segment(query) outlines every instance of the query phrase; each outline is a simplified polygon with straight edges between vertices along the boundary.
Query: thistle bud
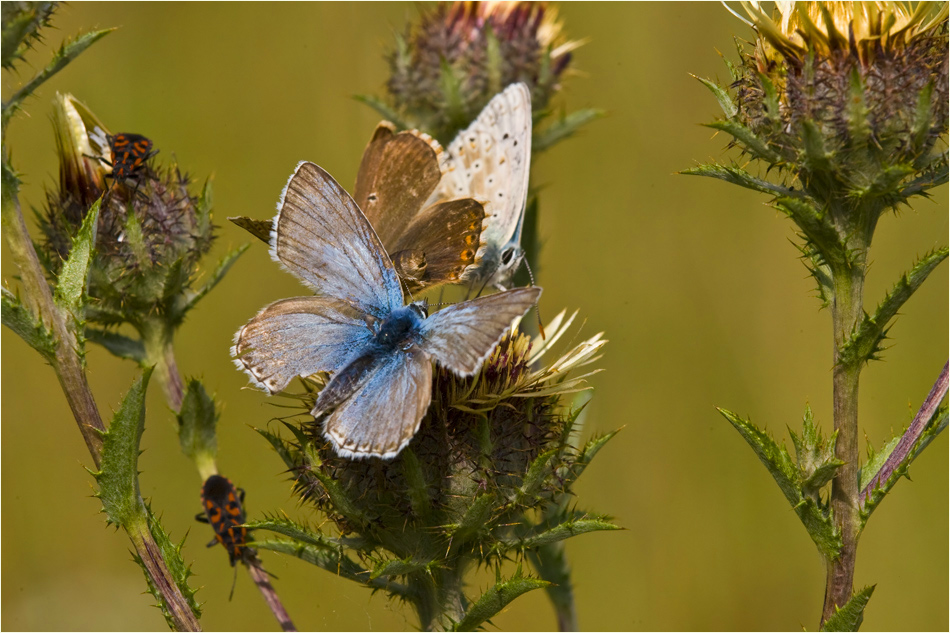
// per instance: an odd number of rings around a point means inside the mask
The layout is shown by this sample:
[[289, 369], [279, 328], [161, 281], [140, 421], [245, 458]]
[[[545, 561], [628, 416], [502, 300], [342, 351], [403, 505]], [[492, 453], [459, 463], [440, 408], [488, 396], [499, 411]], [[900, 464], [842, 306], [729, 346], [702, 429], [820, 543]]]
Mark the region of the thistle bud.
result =
[[[194, 277], [199, 260], [209, 250], [213, 237], [208, 196], [195, 197], [188, 190], [189, 181], [174, 164], [161, 172], [152, 168], [148, 161], [149, 153], [134, 154], [135, 161], [112, 153], [123, 135], [113, 136], [86, 106], [68, 94], [57, 96], [54, 102], [53, 122], [60, 165], [58, 188], [47, 191], [47, 203], [42, 225], [46, 263], [51, 275], [57, 272], [87, 211], [95, 200], [102, 198], [97, 229], [96, 254], [89, 276], [89, 295], [93, 301], [87, 306], [86, 319], [106, 325], [127, 322], [141, 328], [144, 322], [159, 315], [177, 323], [183, 315], [181, 308], [190, 300], [188, 287]], [[142, 138], [145, 148], [151, 147], [146, 139]]]
[[553, 95], [559, 90], [561, 77], [570, 64], [572, 51], [581, 43], [565, 39], [555, 9], [545, 3], [521, 2], [441, 2], [433, 9], [423, 13], [418, 23], [410, 26], [404, 37], [398, 37], [396, 49], [389, 55], [391, 74], [387, 87], [393, 105], [406, 125], [428, 131], [445, 144], [474, 118], [495, 94], [511, 83], [524, 82], [531, 88], [534, 112], [544, 111]]

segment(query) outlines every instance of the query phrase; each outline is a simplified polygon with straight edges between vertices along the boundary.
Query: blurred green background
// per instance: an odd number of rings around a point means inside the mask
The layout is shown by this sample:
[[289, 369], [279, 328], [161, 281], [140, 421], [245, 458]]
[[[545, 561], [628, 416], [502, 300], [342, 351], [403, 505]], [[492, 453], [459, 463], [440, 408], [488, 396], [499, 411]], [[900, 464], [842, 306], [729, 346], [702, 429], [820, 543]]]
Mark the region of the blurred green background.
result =
[[[734, 59], [733, 34], [749, 37], [749, 30], [717, 4], [585, 4], [560, 5], [569, 36], [591, 38], [578, 52], [560, 100], [570, 108], [600, 106], [610, 114], [538, 159], [532, 177], [541, 187], [543, 315], [549, 318], [562, 308], [581, 309], [586, 337], [603, 330], [609, 340], [587, 419], [589, 433], [624, 427], [577, 486], [581, 507], [612, 514], [627, 531], [588, 535], [569, 541], [581, 626], [590, 629], [815, 629], [820, 615], [825, 571], [815, 547], [764, 468], [713, 406], [745, 413], [787, 442], [786, 424], [797, 428], [806, 402], [826, 430], [830, 428], [831, 364], [830, 315], [819, 308], [787, 221], [764, 204], [765, 198], [713, 180], [675, 175], [698, 162], [723, 158], [726, 138], [698, 125], [719, 114], [714, 97], [689, 75], [727, 77], [717, 50]], [[53, 91], [69, 91], [85, 102], [112, 130], [144, 133], [155, 141], [161, 163], [173, 155], [198, 179], [214, 174], [216, 219], [221, 228], [210, 262], [250, 237], [224, 220], [230, 214], [270, 218], [281, 189], [298, 160], [315, 160], [349, 188], [378, 116], [350, 96], [382, 93], [387, 70], [382, 54], [419, 8], [411, 4], [78, 3], [64, 7], [46, 36], [48, 45], [94, 27], [120, 27], [48, 83], [9, 128], [14, 163], [26, 178], [22, 202], [38, 207], [57, 173], [49, 115]], [[106, 528], [85, 467], [92, 464], [51, 370], [26, 345], [4, 328], [2, 354], [2, 625], [4, 629], [165, 629], [122, 534]], [[233, 368], [227, 351], [234, 331], [269, 301], [302, 293], [257, 242], [184, 325], [178, 340], [179, 365], [185, 375], [200, 375], [226, 408], [219, 426], [219, 467], [246, 491], [249, 515], [278, 510], [309, 518], [310, 510], [297, 506], [279, 458], [247, 425], [264, 425], [277, 411]], [[941, 436], [874, 516], [861, 540], [855, 585], [878, 584], [863, 625], [866, 630], [948, 629], [948, 449]], [[171, 414], [156, 383], [152, 387], [140, 469], [142, 489], [176, 539], [189, 534], [183, 555], [194, 564], [206, 629], [276, 629], [274, 620], [243, 570], [232, 602], [227, 602], [233, 574], [223, 549], [204, 547], [212, 532], [192, 519], [199, 510], [199, 476], [179, 449]], [[948, 279], [946, 263], [906, 306], [883, 362], [867, 367], [861, 389], [861, 432], [877, 447], [908, 423], [948, 357]], [[397, 603], [305, 564], [265, 553], [263, 562], [301, 629], [413, 629], [416, 617]], [[916, 256], [948, 240], [948, 189], [942, 186], [931, 201], [881, 220], [875, 243], [866, 300], [873, 305]], [[114, 410], [137, 370], [93, 346], [88, 358], [90, 382], [102, 411]], [[515, 601], [494, 623], [502, 630], [554, 628], [555, 621], [542, 592]], [[15, 271], [4, 251], [3, 283], [15, 285]], [[50, 55], [43, 45], [31, 58], [38, 68]], [[469, 588], [474, 596], [491, 582], [486, 575]], [[17, 79], [4, 73], [5, 98]]]

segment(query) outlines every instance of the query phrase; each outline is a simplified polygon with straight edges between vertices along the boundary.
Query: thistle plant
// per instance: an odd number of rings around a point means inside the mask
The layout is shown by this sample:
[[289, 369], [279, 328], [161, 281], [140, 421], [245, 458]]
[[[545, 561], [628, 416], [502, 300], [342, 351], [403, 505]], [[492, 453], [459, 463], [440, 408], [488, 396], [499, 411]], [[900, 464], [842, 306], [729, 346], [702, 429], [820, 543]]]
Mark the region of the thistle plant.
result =
[[[416, 436], [395, 459], [358, 461], [340, 457], [323, 438], [321, 429], [309, 413], [326, 378], [319, 375], [302, 381], [303, 391], [292, 395], [303, 419], [282, 421], [289, 434], [260, 429], [293, 473], [296, 495], [330, 521], [338, 537], [277, 515], [249, 526], [275, 532], [285, 538], [256, 541], [258, 548], [286, 553], [387, 594], [413, 606], [423, 630], [472, 630], [481, 626], [518, 596], [534, 589], [551, 587], [552, 582], [524, 572], [525, 559], [536, 560], [544, 547], [586, 532], [617, 529], [607, 517], [576, 510], [568, 501], [572, 485], [612, 434], [598, 437], [578, 446], [580, 408], [572, 408], [566, 397], [586, 388], [584, 381], [593, 372], [571, 376], [571, 372], [595, 362], [605, 341], [599, 334], [579, 344], [547, 367], [533, 369], [575, 320], [562, 313], [550, 324], [548, 341], [534, 340], [516, 331], [504, 338], [476, 376], [462, 379], [441, 368], [433, 378], [432, 402]], [[497, 583], [477, 598], [469, 598], [464, 577], [475, 567], [494, 569]], [[515, 561], [517, 571], [505, 578], [504, 561]]]
[[703, 165], [684, 173], [714, 177], [770, 196], [770, 204], [790, 218], [798, 228], [802, 258], [815, 281], [821, 306], [830, 308], [833, 327], [833, 432], [826, 438], [807, 408], [801, 433], [792, 433], [796, 459], [759, 428], [732, 412], [720, 409], [768, 468], [818, 548], [828, 567], [821, 623], [827, 630], [856, 630], [874, 586], [853, 593], [853, 581], [858, 539], [870, 516], [914, 460], [947, 424], [947, 367], [906, 432], [860, 463], [858, 440], [858, 389], [863, 366], [882, 357], [889, 327], [901, 307], [949, 253], [943, 245], [921, 256], [870, 313], [864, 309], [864, 286], [873, 234], [881, 215], [895, 211], [947, 181], [948, 77], [947, 4], [926, 2], [780, 3], [771, 17], [756, 2], [742, 3], [745, 16], [736, 14], [755, 30], [754, 42], [739, 48], [739, 63], [728, 64], [733, 83], [726, 87], [701, 79], [718, 100], [725, 116], [709, 126], [733, 136], [732, 143], [760, 174], [736, 163]]

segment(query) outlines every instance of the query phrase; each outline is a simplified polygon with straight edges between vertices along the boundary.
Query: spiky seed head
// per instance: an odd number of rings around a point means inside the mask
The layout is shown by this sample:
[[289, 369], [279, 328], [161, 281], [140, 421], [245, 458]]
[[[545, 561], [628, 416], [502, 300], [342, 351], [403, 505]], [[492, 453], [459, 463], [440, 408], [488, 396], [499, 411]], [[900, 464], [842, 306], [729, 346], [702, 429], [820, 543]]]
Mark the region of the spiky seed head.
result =
[[407, 125], [430, 131], [442, 142], [447, 142], [476, 116], [492, 97], [509, 84], [520, 81], [531, 87], [533, 108], [536, 112], [545, 110], [551, 98], [560, 88], [560, 81], [571, 60], [572, 52], [581, 42], [566, 40], [554, 8], [543, 2], [444, 2], [422, 13], [418, 23], [409, 26], [405, 36], [397, 38], [396, 48], [389, 55], [391, 74], [387, 87], [393, 104]]
[[209, 250], [213, 237], [208, 200], [194, 196], [188, 190], [189, 180], [174, 164], [158, 173], [146, 162], [128, 177], [113, 177], [112, 156], [108, 130], [86, 106], [69, 94], [58, 94], [54, 101], [53, 122], [60, 168], [58, 187], [47, 191], [47, 205], [41, 222], [44, 238], [45, 263], [51, 274], [55, 274], [68, 255], [72, 240], [93, 201], [102, 197], [97, 233], [96, 254], [90, 274], [89, 293], [93, 303], [88, 315], [89, 321], [107, 323], [129, 322], [134, 325], [165, 311], [186, 292], [200, 258]]
[[[777, 167], [790, 169], [807, 188], [817, 171], [825, 171], [859, 196], [864, 189], [883, 184], [881, 169], [900, 165], [920, 166], [948, 128], [947, 3], [861, 2], [778, 2], [771, 17], [754, 2], [743, 4], [756, 35], [753, 50], [743, 52], [736, 89], [738, 94], [738, 119], [780, 156]], [[814, 160], [816, 150], [828, 160]]]

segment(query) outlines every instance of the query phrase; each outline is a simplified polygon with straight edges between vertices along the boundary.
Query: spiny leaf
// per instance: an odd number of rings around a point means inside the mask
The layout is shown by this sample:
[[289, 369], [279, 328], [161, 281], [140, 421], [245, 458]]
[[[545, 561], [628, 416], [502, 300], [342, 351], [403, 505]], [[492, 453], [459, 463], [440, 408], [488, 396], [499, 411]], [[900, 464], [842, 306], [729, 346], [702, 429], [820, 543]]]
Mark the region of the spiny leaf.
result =
[[819, 549], [828, 558], [837, 558], [841, 547], [841, 539], [828, 513], [821, 507], [816, 499], [804, 496], [800, 487], [798, 469], [785, 448], [778, 445], [771, 436], [757, 428], [754, 424], [727, 410], [720, 408], [718, 410], [733, 426], [747, 442], [768, 470]]
[[857, 148], [863, 149], [867, 146], [871, 132], [867, 105], [865, 97], [865, 87], [859, 70], [856, 66], [851, 73], [849, 89], [849, 95], [846, 114], [846, 121], [851, 142]]
[[484, 593], [470, 606], [462, 620], [456, 624], [455, 631], [473, 631], [498, 613], [519, 596], [533, 590], [547, 587], [549, 583], [541, 579], [523, 576], [519, 567], [515, 576], [508, 580], [498, 582]]
[[95, 31], [81, 35], [73, 40], [66, 40], [54, 54], [52, 59], [46, 67], [40, 71], [25, 85], [3, 104], [2, 119], [2, 126], [4, 130], [10, 118], [20, 106], [23, 100], [34, 92], [41, 85], [51, 77], [61, 70], [80, 54], [97, 41], [115, 29], [105, 29], [99, 31]]
[[875, 585], [871, 585], [854, 594], [845, 606], [837, 610], [835, 614], [828, 618], [822, 626], [821, 631], [832, 631], [841, 632], [858, 631], [863, 620], [864, 611], [875, 588]]
[[187, 301], [180, 309], [176, 310], [175, 319], [180, 322], [184, 317], [186, 313], [195, 307], [197, 303], [213, 289], [224, 277], [237, 260], [251, 246], [248, 244], [244, 244], [228, 252], [220, 261], [208, 280], [197, 291], [190, 295]]
[[727, 118], [731, 119], [738, 113], [738, 109], [729, 94], [728, 91], [712, 81], [695, 75], [690, 75], [699, 81], [711, 91], [717, 100], [723, 112]]
[[206, 180], [196, 204], [196, 233], [202, 235], [208, 235], [211, 229], [211, 215], [214, 201], [212, 180], [210, 176]]
[[254, 427], [254, 430], [267, 440], [272, 446], [284, 462], [286, 466], [290, 469], [298, 467], [300, 463], [296, 456], [292, 446], [288, 441], [276, 434], [272, 433], [268, 430]]
[[532, 549], [547, 545], [589, 532], [618, 530], [623, 529], [609, 521], [607, 517], [592, 517], [588, 518], [571, 519], [547, 530], [524, 539], [519, 545], [524, 549]]
[[447, 526], [448, 530], [453, 534], [453, 540], [464, 541], [489, 528], [488, 522], [490, 518], [496, 502], [496, 495], [489, 493], [485, 493], [475, 498], [471, 503], [459, 523]]
[[402, 453], [402, 469], [406, 482], [408, 495], [413, 511], [422, 521], [426, 521], [431, 514], [432, 508], [429, 492], [421, 464], [412, 449], [407, 447]]
[[15, 60], [22, 60], [24, 53], [31, 47], [33, 42], [42, 39], [38, 32], [41, 28], [49, 25], [50, 18], [56, 6], [56, 2], [9, 2], [2, 5], [2, 46], [0, 46], [0, 63], [4, 69], [13, 69]]
[[850, 191], [853, 197], [868, 200], [898, 196], [900, 195], [901, 185], [907, 177], [917, 171], [914, 167], [908, 164], [893, 164], [877, 171], [874, 179], [861, 189]]
[[805, 236], [801, 236], [805, 243], [796, 246], [800, 251], [807, 269], [816, 283], [818, 296], [822, 308], [829, 307], [834, 297], [834, 282], [832, 272], [821, 253]]
[[255, 545], [258, 549], [273, 551], [293, 556], [342, 577], [375, 589], [383, 589], [395, 596], [408, 597], [413, 595], [410, 589], [404, 585], [390, 581], [385, 578], [371, 579], [369, 571], [338, 551], [331, 551], [317, 546], [296, 542], [281, 540], [268, 540], [266, 541], [255, 541]]
[[99, 486], [97, 494], [110, 523], [126, 527], [146, 520], [146, 509], [140, 497], [137, 464], [140, 451], [139, 446], [145, 425], [145, 394], [153, 368], [149, 368], [134, 382], [115, 414], [107, 432], [103, 433], [103, 449], [100, 471], [94, 474]]
[[819, 427], [814, 424], [813, 416], [810, 406], [806, 406], [801, 436], [797, 435], [791, 428], [789, 430], [796, 453], [799, 471], [799, 478], [801, 490], [804, 495], [816, 498], [819, 490], [833, 478], [836, 471], [845, 463], [835, 457], [835, 450], [837, 431], [833, 433], [829, 439], [825, 441]]
[[524, 478], [523, 483], [519, 491], [518, 499], [532, 499], [537, 495], [541, 488], [550, 471], [550, 460], [558, 453], [558, 449], [552, 449], [543, 453], [532, 461]]
[[879, 472], [889, 457], [900, 441], [900, 436], [893, 438], [884, 445], [880, 451], [872, 452], [869, 443], [869, 450], [870, 454], [868, 459], [859, 470], [859, 490], [865, 489]]
[[596, 455], [619, 431], [619, 429], [600, 436], [592, 437], [585, 445], [574, 464], [571, 464], [570, 471], [565, 477], [565, 487], [577, 481]]
[[732, 136], [750, 153], [755, 157], [773, 164], [777, 164], [782, 162], [781, 156], [772, 150], [748, 128], [735, 121], [726, 120], [704, 124], [708, 127], [728, 133]]
[[848, 264], [848, 250], [842, 241], [831, 219], [808, 200], [798, 197], [781, 197], [772, 202], [774, 206], [788, 215], [796, 224], [821, 255], [824, 261], [833, 266], [843, 266]]
[[716, 178], [757, 192], [781, 196], [795, 196], [794, 192], [787, 188], [755, 177], [744, 170], [735, 166], [729, 166], [714, 164], [706, 164], [679, 172], [685, 175], [696, 175]]
[[934, 85], [934, 81], [932, 80], [919, 92], [913, 128], [913, 142], [915, 147], [919, 151], [923, 149], [924, 143], [929, 135], [932, 123], [931, 107]]
[[205, 478], [215, 471], [213, 465], [217, 450], [216, 435], [216, 426], [220, 413], [213, 398], [209, 396], [200, 380], [193, 378], [188, 381], [182, 401], [181, 410], [177, 413], [179, 440], [183, 453], [196, 463], [199, 471]]
[[826, 148], [822, 132], [813, 121], [806, 119], [802, 121], [803, 163], [811, 174], [828, 174], [832, 169], [831, 155]]
[[374, 568], [370, 576], [371, 580], [382, 577], [392, 577], [414, 573], [426, 570], [429, 566], [429, 562], [425, 561], [418, 561], [410, 558], [404, 559], [392, 559], [379, 562]]
[[285, 517], [272, 517], [264, 520], [246, 522], [247, 529], [260, 530], [268, 530], [288, 537], [296, 541], [309, 545], [338, 552], [340, 548], [340, 540], [328, 537], [319, 532], [314, 531]]
[[843, 366], [855, 366], [874, 358], [885, 335], [887, 327], [903, 305], [947, 256], [950, 251], [946, 246], [932, 251], [919, 260], [909, 272], [905, 273], [885, 297], [871, 316], [865, 314], [864, 319], [851, 336], [841, 347], [838, 353], [838, 362]]
[[561, 117], [557, 120], [547, 124], [544, 128], [533, 135], [532, 144], [532, 151], [538, 153], [543, 151], [574, 134], [583, 126], [595, 120], [607, 116], [603, 110], [591, 108], [585, 108], [570, 113]]
[[87, 213], [78, 232], [72, 242], [68, 258], [63, 265], [56, 282], [55, 300], [58, 306], [74, 317], [77, 321], [81, 316], [81, 310], [91, 262], [93, 257], [96, 238], [96, 231], [102, 197], [92, 205]]
[[260, 220], [244, 216], [227, 217], [230, 222], [243, 229], [266, 244], [270, 244], [270, 234], [273, 224], [272, 220]]
[[929, 196], [928, 191], [933, 188], [948, 182], [948, 153], [945, 152], [929, 161], [929, 167], [926, 159], [922, 167], [924, 173], [911, 181], [899, 192], [898, 196], [901, 201], [907, 202], [909, 198], [915, 195], [920, 195]]
[[42, 323], [35, 321], [30, 311], [6, 288], [2, 288], [2, 324], [9, 328], [24, 340], [29, 345], [43, 356], [48, 363], [54, 363], [57, 345], [55, 337]]
[[112, 354], [120, 358], [131, 360], [141, 364], [145, 361], [145, 353], [143, 341], [130, 338], [113, 331], [89, 327], [86, 327], [85, 332], [87, 339], [106, 348]]

